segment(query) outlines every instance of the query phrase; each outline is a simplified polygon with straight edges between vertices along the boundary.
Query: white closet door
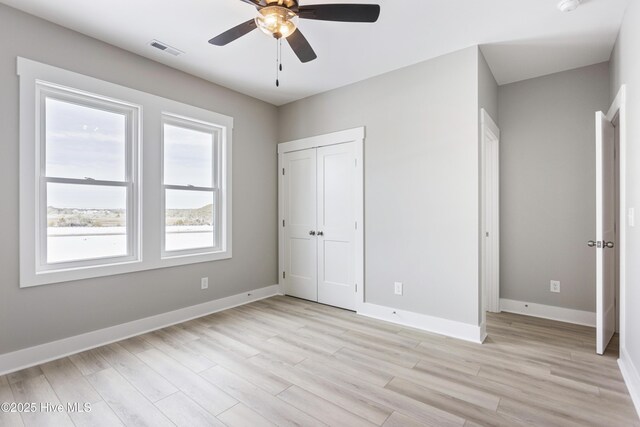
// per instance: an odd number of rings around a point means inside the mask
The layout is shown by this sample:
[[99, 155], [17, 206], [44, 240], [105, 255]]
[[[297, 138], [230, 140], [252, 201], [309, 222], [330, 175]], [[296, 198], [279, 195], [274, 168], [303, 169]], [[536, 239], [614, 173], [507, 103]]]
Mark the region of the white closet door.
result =
[[317, 301], [318, 290], [317, 283], [316, 193], [316, 148], [283, 154], [283, 160], [284, 174], [283, 178], [284, 214], [284, 238], [285, 276], [284, 280], [285, 294], [310, 300]]
[[355, 156], [355, 143], [348, 143], [317, 148], [317, 207], [318, 235], [317, 239], [318, 251], [318, 302], [351, 310], [356, 309], [355, 286], [355, 213], [354, 198], [356, 173]]

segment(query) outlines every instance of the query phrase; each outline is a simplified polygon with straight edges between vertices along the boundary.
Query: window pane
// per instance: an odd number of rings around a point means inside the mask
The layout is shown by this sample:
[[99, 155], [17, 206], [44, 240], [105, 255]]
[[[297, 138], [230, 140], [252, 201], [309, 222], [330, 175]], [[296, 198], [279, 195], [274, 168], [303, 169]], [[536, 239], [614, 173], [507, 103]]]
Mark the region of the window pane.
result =
[[204, 248], [210, 248], [215, 246], [214, 232], [215, 228], [214, 205], [214, 192], [179, 190], [166, 190], [166, 214], [165, 251], [171, 251]]
[[126, 200], [128, 190], [124, 187], [108, 187], [102, 186], [47, 183], [47, 262], [52, 263], [121, 256], [127, 255]]
[[177, 126], [164, 124], [164, 183], [168, 185], [180, 185], [185, 186], [190, 185], [198, 187], [212, 187], [213, 163], [213, 134]]
[[82, 179], [88, 177], [98, 180], [125, 181], [126, 150], [126, 119], [125, 115], [92, 108], [50, 98], [46, 98], [46, 176]]

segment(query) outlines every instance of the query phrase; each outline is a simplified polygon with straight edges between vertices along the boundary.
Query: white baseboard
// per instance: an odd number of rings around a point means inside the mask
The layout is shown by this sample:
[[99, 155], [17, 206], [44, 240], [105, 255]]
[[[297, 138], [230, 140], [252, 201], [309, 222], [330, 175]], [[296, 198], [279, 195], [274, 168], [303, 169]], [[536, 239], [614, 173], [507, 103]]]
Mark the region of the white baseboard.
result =
[[618, 361], [619, 366], [626, 385], [633, 402], [638, 415], [640, 416], [640, 374], [633, 363], [625, 348], [620, 348], [620, 357]]
[[480, 326], [480, 342], [483, 343], [487, 337], [488, 336], [487, 331], [486, 321], [483, 321]]
[[565, 322], [595, 327], [596, 323], [596, 312], [591, 312], [564, 308], [560, 307], [520, 301], [505, 299], [500, 298], [500, 309], [507, 312], [526, 315]]
[[361, 315], [422, 330], [476, 343], [481, 343], [484, 338], [482, 334], [480, 326], [454, 321], [437, 317], [382, 306], [370, 303], [364, 303], [359, 305], [357, 313]]
[[254, 290], [157, 315], [55, 341], [0, 355], [0, 375], [26, 368], [90, 349], [138, 335], [220, 311], [276, 295], [281, 294], [279, 285], [273, 285]]

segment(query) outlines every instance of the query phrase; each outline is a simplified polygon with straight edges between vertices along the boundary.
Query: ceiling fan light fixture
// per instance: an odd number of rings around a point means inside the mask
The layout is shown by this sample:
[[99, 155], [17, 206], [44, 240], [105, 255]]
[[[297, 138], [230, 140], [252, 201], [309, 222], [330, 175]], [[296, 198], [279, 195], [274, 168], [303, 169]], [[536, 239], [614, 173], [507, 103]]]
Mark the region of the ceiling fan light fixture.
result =
[[294, 21], [297, 15], [287, 8], [279, 6], [269, 6], [259, 10], [259, 13], [255, 20], [257, 27], [266, 34], [278, 38], [285, 38], [292, 34], [296, 29], [297, 27]]
[[557, 5], [558, 9], [562, 12], [569, 12], [573, 11], [578, 8], [579, 5], [580, 7], [581, 0], [562, 0]]

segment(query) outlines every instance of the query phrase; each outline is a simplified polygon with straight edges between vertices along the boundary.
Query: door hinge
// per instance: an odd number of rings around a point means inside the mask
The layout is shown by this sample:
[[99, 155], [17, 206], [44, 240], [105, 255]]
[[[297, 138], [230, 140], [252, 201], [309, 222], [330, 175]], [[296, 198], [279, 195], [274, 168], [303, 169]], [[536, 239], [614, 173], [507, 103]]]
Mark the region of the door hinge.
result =
[[283, 218], [282, 222], [282, 226], [285, 227], [285, 221]]
[[284, 280], [286, 278], [286, 274], [283, 270], [282, 276]]
[[355, 228], [357, 231], [358, 227], [358, 224], [356, 220], [355, 224]]
[[358, 286], [356, 282], [355, 287], [355, 292], [357, 293]]
[[283, 168], [282, 171], [282, 175], [285, 175], [285, 168]]

